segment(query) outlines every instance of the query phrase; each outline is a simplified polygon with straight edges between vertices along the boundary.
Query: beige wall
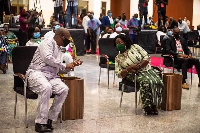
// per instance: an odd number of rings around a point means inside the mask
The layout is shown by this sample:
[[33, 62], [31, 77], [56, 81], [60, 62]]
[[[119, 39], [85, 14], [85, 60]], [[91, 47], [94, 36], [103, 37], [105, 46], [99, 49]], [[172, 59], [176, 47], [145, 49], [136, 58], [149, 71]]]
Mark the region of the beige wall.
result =
[[194, 0], [193, 3], [193, 24], [191, 25], [195, 26], [195, 29], [198, 27], [196, 26], [200, 24], [200, 0]]
[[[50, 18], [54, 11], [54, 4], [52, 0], [40, 0], [41, 4], [41, 9], [43, 11], [43, 16], [45, 21], [45, 25], [48, 25], [50, 22]], [[29, 0], [29, 9], [35, 8], [34, 7], [34, 0]], [[40, 9], [38, 10], [39, 12], [40, 10]]]

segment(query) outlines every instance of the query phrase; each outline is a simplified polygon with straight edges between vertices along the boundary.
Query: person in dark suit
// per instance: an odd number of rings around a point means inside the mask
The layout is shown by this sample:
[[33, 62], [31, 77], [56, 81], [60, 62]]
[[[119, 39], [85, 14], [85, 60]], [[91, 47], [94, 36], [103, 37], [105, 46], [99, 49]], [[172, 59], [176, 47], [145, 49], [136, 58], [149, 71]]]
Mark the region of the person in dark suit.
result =
[[106, 28], [110, 27], [114, 28], [114, 22], [112, 17], [112, 13], [109, 9], [107, 12], [107, 16], [104, 16], [102, 20], [102, 30], [105, 31], [106, 29]]
[[169, 25], [167, 29], [172, 29], [176, 27], [178, 27], [178, 22], [173, 19], [173, 17], [170, 17], [170, 20]]
[[[166, 53], [172, 55], [174, 58], [174, 63], [179, 66], [181, 67], [182, 71], [183, 78], [182, 81], [182, 88], [185, 89], [189, 89], [189, 88], [186, 82], [187, 76], [187, 70], [189, 66], [194, 65], [195, 65], [198, 74], [199, 80], [200, 78], [200, 65], [199, 60], [194, 58], [186, 43], [184, 38], [183, 38], [179, 35], [180, 31], [179, 28], [174, 28], [173, 31], [173, 36], [169, 38], [166, 42]], [[199, 88], [200, 86], [200, 81], [198, 84]]]
[[200, 24], [199, 26], [198, 24], [197, 29], [195, 32], [196, 37], [199, 42], [200, 42]]

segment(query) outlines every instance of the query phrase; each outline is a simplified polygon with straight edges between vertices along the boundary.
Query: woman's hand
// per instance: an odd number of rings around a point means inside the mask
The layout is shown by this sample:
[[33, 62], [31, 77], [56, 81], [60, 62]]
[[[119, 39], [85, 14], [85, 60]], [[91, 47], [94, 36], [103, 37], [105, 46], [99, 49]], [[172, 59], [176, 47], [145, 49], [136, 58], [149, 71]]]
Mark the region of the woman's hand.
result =
[[138, 64], [133, 64], [131, 65], [126, 68], [129, 72], [133, 73], [134, 72], [135, 73], [139, 68], [138, 69]]

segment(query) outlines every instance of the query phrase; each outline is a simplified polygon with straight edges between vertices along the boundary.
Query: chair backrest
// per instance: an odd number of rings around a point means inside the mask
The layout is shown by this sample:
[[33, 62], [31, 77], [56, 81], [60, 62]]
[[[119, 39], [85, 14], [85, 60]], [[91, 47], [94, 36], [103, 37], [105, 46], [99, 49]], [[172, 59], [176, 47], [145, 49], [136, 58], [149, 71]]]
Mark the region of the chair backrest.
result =
[[195, 32], [188, 32], [188, 40], [190, 41], [191, 40], [196, 41], [196, 36]]
[[19, 46], [15, 47], [12, 51], [12, 56], [13, 68], [13, 72], [16, 73], [20, 73], [25, 74], [27, 69], [28, 69], [29, 65], [30, 64], [34, 54], [37, 48], [37, 46]]
[[161, 46], [162, 50], [161, 48], [162, 52], [162, 55], [166, 54], [166, 42], [167, 38], [165, 38], [165, 35], [161, 35], [160, 38]]
[[118, 54], [119, 53], [114, 45], [114, 39], [112, 38], [103, 38], [99, 39], [99, 49], [100, 55], [104, 54], [108, 56], [110, 61], [115, 62], [115, 58]]

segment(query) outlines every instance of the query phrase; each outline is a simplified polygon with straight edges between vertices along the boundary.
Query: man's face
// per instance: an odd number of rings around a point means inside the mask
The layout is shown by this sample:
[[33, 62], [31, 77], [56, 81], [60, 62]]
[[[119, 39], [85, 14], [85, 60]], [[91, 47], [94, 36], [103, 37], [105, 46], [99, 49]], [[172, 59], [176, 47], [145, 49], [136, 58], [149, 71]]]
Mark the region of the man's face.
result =
[[180, 34], [180, 30], [177, 28], [176, 27], [173, 31], [173, 35], [175, 36]]
[[7, 32], [8, 30], [8, 25], [4, 25], [4, 31]]

